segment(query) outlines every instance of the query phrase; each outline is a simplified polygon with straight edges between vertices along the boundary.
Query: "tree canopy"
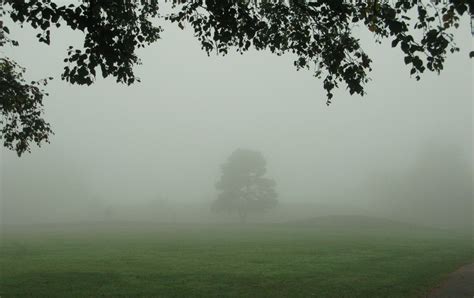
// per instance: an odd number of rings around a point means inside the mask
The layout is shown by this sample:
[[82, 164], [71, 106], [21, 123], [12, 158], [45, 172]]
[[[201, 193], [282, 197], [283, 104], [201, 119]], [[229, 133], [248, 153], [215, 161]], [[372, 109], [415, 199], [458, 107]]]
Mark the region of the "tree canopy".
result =
[[266, 162], [262, 154], [257, 151], [242, 149], [238, 149], [231, 154], [226, 163], [222, 165], [222, 175], [220, 179], [216, 184], [216, 188], [219, 192], [218, 197], [213, 204], [212, 209], [217, 212], [238, 213], [242, 222], [246, 220], [248, 213], [262, 212], [277, 205], [277, 194], [275, 190], [275, 182], [271, 179], [264, 177], [266, 170]]
[[[22, 25], [27, 24], [38, 30], [37, 38], [39, 42], [50, 44], [50, 31], [56, 27], [64, 26], [83, 33], [83, 47], [79, 49], [71, 47], [67, 50], [64, 70], [61, 77], [72, 84], [91, 85], [99, 74], [103, 77], [113, 76], [118, 83], [131, 84], [139, 80], [134, 74], [133, 67], [141, 62], [135, 51], [159, 40], [162, 29], [159, 23], [167, 21], [175, 23], [182, 29], [186, 23], [193, 31], [205, 52], [224, 55], [231, 51], [243, 53], [251, 49], [270, 51], [277, 55], [292, 53], [297, 57], [294, 63], [297, 69], [310, 69], [314, 76], [321, 79], [327, 94], [327, 103], [332, 102], [334, 89], [345, 86], [350, 94], [364, 95], [373, 61], [365, 52], [357, 35], [358, 28], [367, 28], [372, 34], [376, 43], [389, 38], [393, 47], [398, 49], [404, 54], [403, 63], [409, 66], [411, 76], [419, 80], [425, 71], [441, 72], [448, 54], [460, 51], [454, 42], [454, 30], [458, 28], [462, 15], [473, 12], [474, 6], [470, 0], [425, 1], [411, 0], [388, 1], [384, 0], [354, 1], [334, 0], [288, 0], [197, 0], [193, 1], [123, 0], [110, 1], [90, 0], [81, 0], [69, 5], [61, 5], [49, 0], [1, 0], [0, 14], [9, 16], [11, 20]], [[0, 22], [0, 46], [19, 44], [9, 34], [9, 29]], [[8, 145], [6, 135], [14, 136], [13, 142], [21, 142], [20, 135], [11, 133], [14, 125], [2, 130], [4, 145], [21, 155], [25, 150], [18, 150]], [[0, 107], [3, 114], [8, 107], [6, 98], [12, 92], [1, 92]], [[164, 2], [171, 2], [172, 10], [161, 14], [159, 9]], [[48, 138], [26, 138], [27, 142], [40, 143]], [[0, 79], [4, 82], [9, 75], [0, 67]], [[4, 66], [7, 60], [5, 56], [0, 63]], [[36, 110], [41, 118], [40, 103]], [[37, 126], [28, 128], [38, 132]], [[14, 100], [27, 100], [20, 96]], [[22, 81], [18, 75], [16, 81]]]

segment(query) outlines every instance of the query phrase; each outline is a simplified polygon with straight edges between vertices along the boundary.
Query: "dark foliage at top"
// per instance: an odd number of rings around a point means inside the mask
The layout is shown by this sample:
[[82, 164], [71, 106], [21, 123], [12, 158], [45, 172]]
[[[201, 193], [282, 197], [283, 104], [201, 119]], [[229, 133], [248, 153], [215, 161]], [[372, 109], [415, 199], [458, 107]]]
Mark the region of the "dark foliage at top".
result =
[[[459, 50], [454, 43], [453, 29], [459, 28], [460, 17], [473, 10], [472, 1], [464, 0], [434, 1], [430, 2], [411, 0], [387, 1], [378, 0], [364, 1], [320, 0], [306, 1], [302, 0], [278, 1], [265, 0], [257, 1], [204, 0], [188, 1], [172, 1], [172, 12], [165, 15], [159, 14], [159, 4], [157, 0], [117, 0], [113, 1], [83, 0], [76, 4], [59, 5], [50, 0], [1, 0], [0, 12], [8, 14], [14, 22], [30, 25], [38, 30], [37, 38], [41, 42], [50, 44], [50, 30], [55, 27], [64, 26], [84, 33], [83, 49], [68, 48], [62, 79], [74, 84], [91, 85], [100, 71], [103, 77], [114, 76], [119, 83], [131, 84], [139, 79], [134, 76], [133, 67], [140, 62], [135, 50], [157, 41], [162, 30], [157, 22], [166, 20], [176, 23], [183, 29], [186, 23], [193, 29], [203, 48], [209, 54], [214, 52], [223, 56], [232, 50], [242, 53], [250, 49], [267, 50], [278, 55], [293, 52], [296, 56], [295, 65], [298, 69], [307, 68], [313, 71], [314, 76], [323, 80], [323, 86], [327, 93], [327, 104], [331, 102], [335, 88], [345, 85], [350, 94], [365, 94], [364, 87], [369, 79], [368, 74], [371, 70], [371, 59], [364, 51], [356, 34], [356, 28], [365, 27], [372, 32], [376, 43], [389, 38], [393, 47], [401, 50], [404, 55], [404, 63], [410, 66], [410, 74], [418, 80], [426, 70], [440, 73], [448, 54]], [[9, 29], [0, 23], [0, 45], [18, 44], [8, 37]], [[6, 98], [1, 97], [0, 108], [5, 109]]]

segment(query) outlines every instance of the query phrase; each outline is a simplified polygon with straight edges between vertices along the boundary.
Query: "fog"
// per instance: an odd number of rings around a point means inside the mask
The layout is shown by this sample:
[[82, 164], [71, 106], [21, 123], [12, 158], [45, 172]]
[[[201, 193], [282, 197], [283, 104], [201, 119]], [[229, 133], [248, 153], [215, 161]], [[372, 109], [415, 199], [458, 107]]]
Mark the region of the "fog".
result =
[[110, 221], [197, 222], [239, 221], [236, 217], [211, 213], [210, 204], [216, 197], [215, 184], [220, 175], [220, 166], [236, 148], [247, 148], [262, 152], [267, 162], [267, 175], [276, 181], [279, 204], [275, 209], [248, 219], [254, 222], [281, 222], [326, 215], [347, 214], [374, 216], [444, 228], [469, 229], [473, 224], [472, 161], [473, 65], [467, 56], [473, 44], [467, 16], [457, 38], [461, 52], [450, 56], [441, 75], [425, 73], [420, 82], [411, 77], [399, 50], [390, 49], [389, 41], [377, 46], [366, 31], [360, 33], [365, 49], [374, 60], [372, 80], [366, 87], [367, 96], [350, 96], [343, 88], [337, 91], [332, 104], [328, 108], [322, 83], [309, 72], [295, 70], [291, 55], [279, 57], [266, 52], [250, 52], [244, 55], [232, 53], [225, 57], [206, 56], [188, 28], [183, 32], [176, 26], [165, 24], [161, 41], [139, 52], [143, 64], [135, 69], [142, 82], [131, 86], [117, 85], [113, 79], [98, 79], [91, 87], [76, 87], [60, 80], [68, 45], [80, 45], [80, 36], [67, 30], [52, 31], [52, 45], [48, 47], [37, 42], [31, 29], [9, 26], [22, 46], [4, 51], [27, 69], [29, 80], [51, 76], [56, 78], [46, 87], [50, 95], [45, 102], [45, 115], [55, 133], [50, 142], [19, 158], [12, 152], [1, 149], [1, 222], [8, 225], [47, 223]]

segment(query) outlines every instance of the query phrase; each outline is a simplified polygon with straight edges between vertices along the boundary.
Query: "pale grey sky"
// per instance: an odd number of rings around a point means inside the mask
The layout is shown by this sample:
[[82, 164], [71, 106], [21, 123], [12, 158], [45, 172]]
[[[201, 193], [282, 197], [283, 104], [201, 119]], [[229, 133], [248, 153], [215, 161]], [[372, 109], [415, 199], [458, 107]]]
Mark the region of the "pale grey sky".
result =
[[281, 202], [302, 201], [328, 202], [337, 196], [338, 204], [361, 205], [370, 209], [370, 202], [360, 198], [358, 202], [350, 195], [376, 173], [409, 171], [428, 144], [443, 144], [472, 161], [472, 109], [473, 63], [467, 56], [473, 44], [467, 17], [456, 38], [462, 52], [450, 56], [441, 75], [426, 73], [419, 82], [410, 76], [399, 49], [390, 49], [389, 41], [377, 46], [366, 31], [361, 33], [364, 47], [374, 61], [371, 82], [366, 86], [367, 96], [351, 96], [344, 90], [338, 90], [332, 103], [328, 108], [321, 81], [312, 77], [311, 72], [295, 70], [290, 56], [277, 57], [267, 52], [250, 52], [244, 55], [232, 54], [225, 57], [206, 56], [189, 30], [181, 31], [174, 26], [165, 24], [162, 39], [155, 44], [138, 52], [144, 64], [135, 69], [143, 81], [130, 87], [118, 85], [111, 79], [100, 79], [91, 87], [76, 87], [60, 80], [67, 46], [73, 44], [80, 45], [80, 35], [62, 30], [52, 32], [52, 46], [37, 43], [31, 29], [10, 28], [22, 46], [4, 51], [28, 69], [28, 78], [35, 79], [50, 76], [55, 78], [46, 89], [51, 94], [45, 101], [46, 118], [56, 132], [50, 142], [19, 159], [13, 152], [2, 150], [2, 199], [4, 208], [17, 206], [24, 199], [24, 209], [43, 204], [40, 199], [72, 202], [79, 196], [84, 200], [99, 198], [111, 202], [143, 202], [162, 195], [173, 201], [210, 201], [214, 195], [214, 182], [218, 179], [219, 167], [233, 150], [240, 148], [260, 150], [268, 160], [268, 176], [275, 178]]

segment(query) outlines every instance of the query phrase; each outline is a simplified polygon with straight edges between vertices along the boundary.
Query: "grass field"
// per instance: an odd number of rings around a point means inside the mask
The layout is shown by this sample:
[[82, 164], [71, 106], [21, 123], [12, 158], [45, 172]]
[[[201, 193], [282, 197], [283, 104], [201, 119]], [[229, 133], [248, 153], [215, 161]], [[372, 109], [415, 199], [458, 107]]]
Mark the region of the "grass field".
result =
[[472, 237], [455, 233], [377, 220], [335, 217], [291, 224], [259, 225], [159, 225], [130, 223], [19, 227], [3, 228], [0, 261], [0, 297], [144, 297], [310, 297], [422, 297], [447, 274], [463, 264], [473, 261]]

